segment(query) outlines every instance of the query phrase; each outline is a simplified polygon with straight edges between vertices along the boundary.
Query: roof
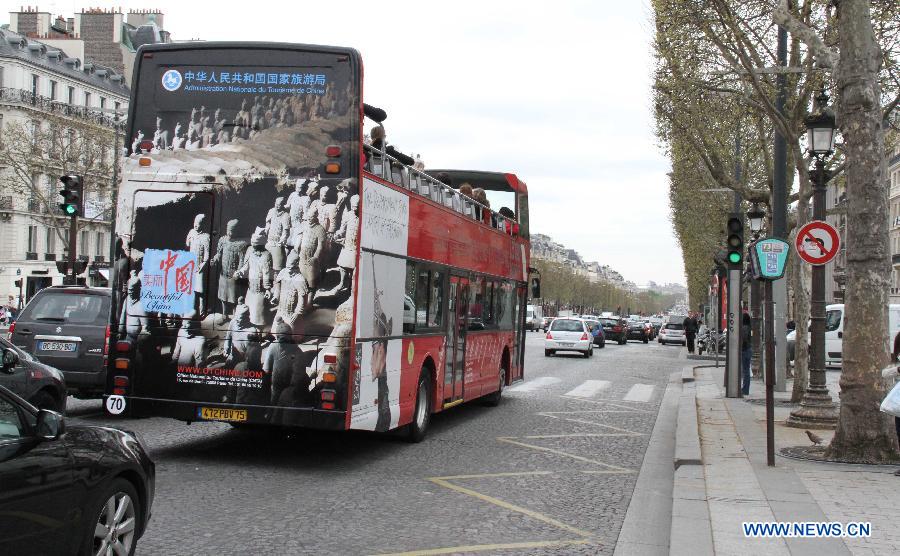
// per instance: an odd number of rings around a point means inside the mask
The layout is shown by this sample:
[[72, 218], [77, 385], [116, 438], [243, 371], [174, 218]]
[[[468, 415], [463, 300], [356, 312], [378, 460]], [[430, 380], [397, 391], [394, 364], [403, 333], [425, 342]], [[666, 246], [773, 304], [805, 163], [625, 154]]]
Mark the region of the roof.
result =
[[474, 187], [480, 188], [491, 191], [513, 191], [527, 194], [527, 186], [514, 174], [510, 173], [468, 170], [433, 169], [427, 169], [425, 173], [437, 179], [438, 174], [445, 173], [450, 177], [452, 187], [458, 188], [460, 184], [467, 182]]
[[6, 29], [0, 29], [0, 57], [5, 58], [17, 59], [42, 68], [50, 72], [70, 78], [81, 83], [125, 97], [129, 96], [129, 90], [126, 84], [124, 76], [116, 73], [113, 69], [90, 62], [84, 63], [79, 59], [70, 57], [63, 51]]

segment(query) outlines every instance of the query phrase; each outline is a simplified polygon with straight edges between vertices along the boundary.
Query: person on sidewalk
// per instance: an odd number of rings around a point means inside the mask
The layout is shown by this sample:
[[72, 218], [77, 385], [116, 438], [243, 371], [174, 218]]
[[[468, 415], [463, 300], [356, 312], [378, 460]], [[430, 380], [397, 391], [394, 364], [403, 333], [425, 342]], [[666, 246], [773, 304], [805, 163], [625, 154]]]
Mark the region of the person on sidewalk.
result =
[[742, 392], [743, 396], [748, 396], [750, 392], [751, 370], [752, 349], [751, 334], [751, 320], [748, 309], [744, 306], [743, 310], [741, 326], [741, 358], [742, 380]]
[[683, 325], [686, 337], [687, 350], [689, 354], [694, 354], [695, 339], [698, 329], [698, 324], [693, 312], [689, 312], [687, 317], [683, 320]]

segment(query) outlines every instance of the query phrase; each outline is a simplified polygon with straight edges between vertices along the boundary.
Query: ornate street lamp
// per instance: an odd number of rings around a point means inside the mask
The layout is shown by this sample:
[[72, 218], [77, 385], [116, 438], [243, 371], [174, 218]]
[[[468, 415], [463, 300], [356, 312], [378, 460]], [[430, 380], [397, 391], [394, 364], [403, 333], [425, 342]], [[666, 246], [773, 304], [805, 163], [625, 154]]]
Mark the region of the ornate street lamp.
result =
[[765, 212], [760, 207], [758, 202], [754, 202], [751, 206], [750, 210], [747, 213], [750, 229], [754, 234], [758, 234], [762, 229], [765, 216]]
[[[835, 428], [837, 420], [837, 413], [826, 384], [825, 367], [825, 269], [823, 265], [813, 265], [812, 276], [810, 306], [810, 335], [809, 382], [801, 400], [800, 407], [791, 412], [786, 424], [790, 426], [805, 428]], [[813, 182], [813, 219], [825, 221], [826, 185], [830, 178], [826, 169], [825, 158], [834, 152], [836, 124], [833, 112], [827, 107], [828, 97], [824, 90], [816, 99], [818, 112], [805, 119], [807, 130], [807, 150], [815, 159], [815, 168], [809, 172]]]

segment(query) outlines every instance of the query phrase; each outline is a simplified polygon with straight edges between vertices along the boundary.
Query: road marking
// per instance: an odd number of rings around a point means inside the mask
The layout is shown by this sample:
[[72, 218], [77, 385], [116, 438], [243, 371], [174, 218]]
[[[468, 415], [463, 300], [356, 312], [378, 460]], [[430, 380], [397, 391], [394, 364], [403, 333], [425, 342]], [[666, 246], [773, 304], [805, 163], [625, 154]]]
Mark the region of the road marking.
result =
[[379, 556], [426, 556], [463, 553], [472, 552], [480, 552], [498, 550], [540, 548], [550, 548], [589, 544], [596, 541], [589, 539], [577, 539], [579, 540], [542, 541], [493, 544], [473, 545], [417, 550], [405, 552], [389, 553], [382, 554]]
[[536, 378], [521, 385], [513, 387], [507, 390], [507, 392], [531, 392], [561, 382], [561, 379], [557, 377], [545, 376]]
[[570, 434], [561, 434], [539, 435], [527, 435], [518, 438], [533, 439], [546, 439], [561, 438], [584, 437], [606, 437], [629, 436], [633, 436], [633, 433], [574, 433]]
[[[519, 513], [561, 529], [571, 532], [583, 537], [591, 537], [593, 533], [579, 529], [537, 512], [493, 497], [449, 482], [445, 477], [432, 477], [427, 479], [436, 484], [463, 494], [471, 496], [478, 499], [514, 512]], [[532, 473], [521, 473], [521, 475], [527, 475]], [[515, 473], [510, 473], [509, 476], [515, 475]]]
[[484, 474], [457, 475], [455, 476], [445, 476], [439, 477], [439, 479], [446, 480], [471, 479], [480, 478], [508, 477], [513, 476], [540, 475], [551, 475], [554, 473], [550, 471], [533, 471], [531, 472], [507, 472]]
[[498, 441], [532, 449], [551, 453], [580, 461], [597, 465], [610, 469], [622, 472], [632, 472], [625, 468], [618, 466], [572, 454], [559, 450], [542, 446], [520, 442], [514, 439], [515, 437], [497, 437]]
[[604, 389], [610, 386], [610, 381], [600, 380], [587, 380], [576, 388], [563, 395], [567, 396], [583, 398], [588, 398], [592, 397]]
[[607, 411], [601, 410], [584, 410], [580, 411], [556, 412], [539, 412], [538, 415], [544, 416], [556, 419], [561, 419], [567, 421], [594, 425], [610, 429], [633, 436], [642, 436], [646, 434], [637, 432], [636, 432], [606, 424], [582, 419], [577, 419], [569, 417], [558, 417], [558, 415], [594, 414], [595, 413], [604, 413]]
[[653, 385], [643, 384], [634, 384], [622, 400], [626, 401], [641, 402], [648, 402], [652, 396], [655, 388]]
[[566, 396], [561, 396], [567, 399], [598, 404], [603, 404], [615, 407], [626, 409], [630, 411], [638, 412], [653, 413], [651, 410], [625, 405], [617, 400], [599, 399], [590, 399]]

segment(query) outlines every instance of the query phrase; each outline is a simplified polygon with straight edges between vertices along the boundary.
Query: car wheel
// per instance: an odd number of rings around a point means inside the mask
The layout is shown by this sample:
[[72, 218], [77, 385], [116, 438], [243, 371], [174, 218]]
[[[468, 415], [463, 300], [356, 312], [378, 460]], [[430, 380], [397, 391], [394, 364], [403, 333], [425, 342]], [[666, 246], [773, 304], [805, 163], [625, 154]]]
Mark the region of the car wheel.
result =
[[419, 442], [424, 439], [430, 421], [431, 411], [431, 387], [430, 374], [427, 367], [423, 367], [421, 371], [417, 387], [417, 393], [415, 407], [413, 414], [413, 419], [411, 423], [407, 425], [406, 436], [407, 441], [415, 443]]
[[87, 519], [84, 525], [84, 540], [81, 551], [83, 555], [105, 554], [110, 553], [132, 555], [136, 549], [141, 512], [140, 500], [132, 483], [122, 478], [116, 478], [107, 488], [103, 489], [86, 513]]
[[553, 356], [553, 351], [549, 349], [545, 349], [545, 357], [550, 357], [552, 354]]
[[658, 342], [662, 345], [666, 345], [666, 342], [661, 340]]
[[62, 413], [60, 409], [60, 404], [54, 396], [45, 390], [40, 390], [28, 401], [33, 405], [39, 409], [45, 409]]
[[485, 405], [492, 407], [496, 407], [500, 403], [503, 389], [505, 383], [507, 371], [502, 364], [499, 371], [499, 385], [498, 390], [485, 397]]
[[646, 344], [649, 342], [648, 338], [645, 337], [643, 340], [643, 343]]
[[598, 347], [602, 349], [603, 348], [605, 347], [605, 340], [602, 340]]
[[623, 339], [618, 342], [619, 345], [625, 345], [627, 342], [627, 340], [625, 339]]

